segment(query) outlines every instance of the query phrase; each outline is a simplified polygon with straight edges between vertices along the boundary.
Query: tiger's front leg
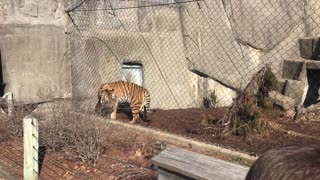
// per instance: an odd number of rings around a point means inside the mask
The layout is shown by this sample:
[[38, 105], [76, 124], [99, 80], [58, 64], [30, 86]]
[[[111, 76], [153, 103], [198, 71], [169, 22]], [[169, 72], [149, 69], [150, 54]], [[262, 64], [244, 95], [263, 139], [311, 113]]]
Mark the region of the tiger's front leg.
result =
[[116, 115], [118, 106], [118, 102], [116, 102], [116, 103], [113, 107], [113, 112], [111, 114], [111, 119], [115, 120], [116, 119]]
[[111, 114], [111, 119], [115, 120], [116, 118], [116, 110], [114, 110]]

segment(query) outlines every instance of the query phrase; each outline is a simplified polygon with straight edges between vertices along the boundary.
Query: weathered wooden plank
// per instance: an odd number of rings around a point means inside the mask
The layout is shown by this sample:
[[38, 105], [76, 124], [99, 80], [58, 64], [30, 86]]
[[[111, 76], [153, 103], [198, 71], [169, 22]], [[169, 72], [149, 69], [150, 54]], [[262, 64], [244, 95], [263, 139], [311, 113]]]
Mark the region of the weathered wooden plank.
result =
[[190, 151], [175, 147], [170, 146], [152, 159], [152, 161], [156, 166], [173, 171], [186, 176], [194, 179], [217, 180], [222, 180], [220, 179], [229, 180], [237, 180], [244, 179], [249, 169], [250, 168], [236, 164], [225, 161], [219, 159], [196, 153]]
[[167, 170], [162, 168], [158, 168], [159, 173], [158, 180], [193, 180], [193, 179], [188, 177], [172, 171]]

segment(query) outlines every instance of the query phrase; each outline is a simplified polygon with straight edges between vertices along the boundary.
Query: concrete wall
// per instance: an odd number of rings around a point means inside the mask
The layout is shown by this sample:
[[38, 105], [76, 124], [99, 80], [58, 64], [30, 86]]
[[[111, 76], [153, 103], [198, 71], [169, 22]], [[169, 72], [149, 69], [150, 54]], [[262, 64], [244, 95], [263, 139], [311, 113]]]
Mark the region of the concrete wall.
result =
[[62, 27], [43, 25], [13, 25], [15, 26], [5, 25], [0, 26], [0, 42], [1, 58], [4, 82], [6, 83], [5, 92], [9, 91], [13, 93], [16, 101], [22, 101], [26, 103], [32, 103], [50, 99], [53, 98], [70, 97], [71, 84], [69, 63], [65, 55], [66, 48], [64, 30]]
[[70, 66], [66, 54], [66, 42], [65, 33], [67, 25], [67, 17], [63, 10], [71, 3], [75, 1], [45, 0], [27, 0], [23, 1], [17, 0], [2, 0], [0, 3], [0, 47], [4, 81], [6, 83], [5, 92], [12, 91], [16, 101], [27, 103], [33, 103], [54, 98], [71, 97], [71, 87]]
[[[193, 73], [188, 70], [188, 63], [185, 59], [185, 55], [180, 18], [180, 12], [175, 8], [166, 7], [137, 9], [133, 9], [116, 12], [119, 19], [110, 18], [110, 14], [98, 12], [93, 16], [87, 16], [77, 23], [78, 27], [99, 26], [95, 31], [87, 32], [89, 36], [96, 36], [97, 38], [80, 39], [64, 35], [66, 31], [73, 32], [68, 29], [68, 18], [64, 12], [66, 8], [81, 1], [53, 0], [48, 1], [29, 0], [25, 1], [13, 0], [0, 1], [0, 48], [3, 67], [4, 80], [7, 85], [5, 91], [10, 91], [14, 93], [16, 101], [21, 101], [25, 103], [31, 103], [63, 97], [90, 97], [91, 102], [95, 101], [97, 87], [103, 82], [115, 81], [121, 78], [120, 64], [124, 62], [139, 62], [143, 64], [144, 86], [148, 88], [152, 95], [154, 108], [184, 108], [201, 106], [203, 97], [208, 91], [203, 78]], [[130, 6], [136, 6], [136, 1], [111, 1], [114, 8]], [[109, 4], [99, 0], [98, 7], [102, 8]], [[140, 5], [149, 5], [148, 2], [140, 2]], [[85, 7], [89, 3], [85, 2], [81, 5]], [[69, 41], [69, 49], [68, 53], [66, 45]]]
[[[117, 10], [108, 12], [104, 11], [89, 12], [83, 11], [76, 11], [71, 14], [77, 24], [78, 29], [70, 29], [70, 46], [73, 51], [79, 53], [72, 53], [72, 64], [73, 96], [79, 98], [86, 98], [87, 102], [82, 104], [83, 108], [93, 107], [96, 102], [96, 97], [97, 89], [101, 83], [106, 82], [116, 81], [121, 79], [121, 64], [130, 62], [141, 63], [143, 67], [144, 86], [150, 91], [152, 99], [152, 108], [172, 109], [196, 107], [202, 106], [203, 100], [211, 91], [215, 90], [218, 97], [218, 106], [227, 106], [231, 104], [232, 99], [235, 95], [234, 91], [213, 80], [202, 77], [190, 71], [188, 66], [190, 62], [185, 58], [188, 51], [185, 46], [181, 20], [181, 13], [176, 6], [161, 6], [150, 8], [133, 8]], [[130, 7], [134, 7], [137, 5], [135, 1], [119, 1], [113, 0], [111, 8], [109, 3], [98, 3], [98, 8], [109, 8], [113, 9]], [[175, 1], [139, 1], [139, 5], [146, 6], [164, 3], [171, 3]], [[78, 9], [91, 9], [92, 7], [89, 1], [82, 4]], [[78, 32], [79, 28], [86, 38], [79, 39]]]
[[[152, 100], [152, 108], [173, 109], [193, 107], [198, 107], [203, 103], [198, 99], [202, 100], [203, 96], [200, 97], [197, 88], [200, 80], [199, 76], [189, 71], [185, 58], [179, 13], [175, 8], [159, 8], [147, 15], [143, 15], [149, 19], [143, 19], [137, 23], [131, 23], [135, 20], [130, 19], [131, 24], [123, 19], [125, 26], [129, 29], [123, 29], [115, 23], [106, 24], [105, 28], [100, 25], [99, 29], [91, 29], [82, 33], [88, 36], [94, 34], [95, 38], [87, 38], [80, 41], [75, 38], [71, 40], [71, 45], [75, 49], [80, 49], [81, 54], [74, 54], [72, 62], [73, 66], [72, 70], [73, 88], [73, 95], [81, 97], [94, 97], [88, 103], [93, 105], [96, 101], [96, 97], [97, 89], [102, 82], [109, 82], [121, 79], [121, 63], [132, 62], [141, 63], [143, 68], [144, 86], [149, 90]], [[111, 23], [116, 21], [111, 19]], [[83, 71], [87, 72], [83, 76]], [[119, 18], [124, 19], [121, 15]]]
[[67, 7], [73, 4], [79, 0], [19, 0], [0, 0], [0, 24], [34, 24], [51, 25], [67, 27], [66, 26], [68, 22], [68, 19], [64, 11]]
[[311, 1], [305, 2], [297, 0], [274, 1], [264, 0], [254, 1], [250, 0], [238, 1], [228, 1], [208, 1], [196, 3], [186, 3], [181, 13], [185, 46], [187, 50], [186, 55], [190, 62], [189, 65], [190, 70], [197, 71], [202, 73], [232, 89], [240, 89], [244, 87], [254, 73], [266, 63], [271, 63], [272, 69], [279, 79], [282, 76], [283, 60], [299, 58], [299, 54], [298, 39], [306, 36], [319, 36], [320, 34], [318, 22], [320, 21], [319, 1]]
[[[1, 58], [3, 62], [5, 80], [8, 84], [6, 91], [13, 91], [18, 100], [29, 102], [39, 101], [38, 95], [47, 96], [53, 93], [55, 97], [62, 97], [67, 96], [96, 98], [96, 90], [100, 83], [119, 80], [121, 76], [120, 66], [124, 62], [138, 62], [143, 65], [144, 85], [151, 91], [154, 108], [178, 108], [197, 107], [202, 104], [202, 98], [207, 96], [209, 92], [215, 90], [219, 100], [219, 106], [226, 106], [230, 104], [235, 96], [235, 91], [244, 87], [255, 72], [266, 63], [271, 63], [274, 72], [278, 77], [282, 77], [283, 59], [299, 57], [298, 39], [305, 36], [319, 36], [320, 32], [316, 22], [320, 22], [320, 2], [313, 0], [304, 3], [298, 0], [275, 2], [267, 0], [254, 1], [250, 0], [241, 1], [209, 1], [194, 3], [184, 3], [180, 5], [160, 6], [149, 8], [138, 8], [104, 11], [79, 11], [71, 12], [78, 29], [73, 26], [68, 26], [68, 18], [64, 12], [67, 7], [81, 1], [55, 0], [5, 0], [0, 2], [0, 42]], [[128, 1], [110, 0], [112, 1], [95, 1], [97, 8], [119, 8], [154, 5], [164, 3], [173, 3], [173, 0], [141, 1], [132, 0]], [[92, 8], [92, 1], [86, 1], [77, 8]], [[69, 43], [67, 56], [70, 61], [65, 60], [66, 43]], [[84, 37], [77, 36], [79, 28]], [[68, 36], [63, 35], [67, 30]]]

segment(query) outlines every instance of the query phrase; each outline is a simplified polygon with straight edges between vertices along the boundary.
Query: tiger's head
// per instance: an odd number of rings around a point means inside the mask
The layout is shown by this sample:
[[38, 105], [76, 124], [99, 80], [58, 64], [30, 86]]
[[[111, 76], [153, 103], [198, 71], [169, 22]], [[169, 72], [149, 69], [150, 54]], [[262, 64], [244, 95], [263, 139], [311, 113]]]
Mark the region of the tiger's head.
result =
[[114, 109], [114, 106], [116, 106], [116, 100], [117, 100], [113, 92], [114, 92], [114, 89], [113, 89], [106, 84], [102, 84], [98, 90], [98, 101], [95, 108], [95, 112], [103, 116], [110, 116]]
[[98, 91], [98, 100], [100, 104], [106, 108], [111, 108], [113, 109], [116, 104], [117, 98], [114, 93], [114, 89], [112, 88], [107, 84], [102, 84]]

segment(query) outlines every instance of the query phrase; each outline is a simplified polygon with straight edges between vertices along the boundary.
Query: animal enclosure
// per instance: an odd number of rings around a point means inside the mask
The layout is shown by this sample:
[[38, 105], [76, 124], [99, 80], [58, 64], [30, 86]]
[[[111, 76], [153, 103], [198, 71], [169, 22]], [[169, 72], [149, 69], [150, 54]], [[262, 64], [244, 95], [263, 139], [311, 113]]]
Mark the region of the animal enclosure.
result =
[[[84, 100], [79, 104], [81, 110], [92, 111], [97, 101], [97, 88], [102, 83], [123, 80], [137, 83], [147, 89], [151, 96], [151, 108], [156, 111], [149, 116], [149, 122], [138, 121], [140, 125], [167, 131], [211, 143], [216, 143], [257, 154], [266, 151], [273, 143], [277, 145], [301, 141], [305, 144], [315, 143], [319, 140], [307, 137], [296, 138], [286, 135], [279, 125], [300, 132], [304, 128], [309, 126], [282, 124], [281, 120], [319, 120], [319, 114], [316, 109], [319, 105], [319, 75], [320, 68], [319, 29], [316, 22], [320, 22], [320, 10], [314, 0], [304, 3], [298, 0], [272, 3], [261, 1], [250, 2], [190, 0], [104, 1], [94, 1], [86, 0], [66, 10], [72, 22], [68, 28], [68, 57], [72, 65], [72, 96]], [[254, 133], [277, 131], [269, 134], [268, 144], [260, 136], [254, 137], [256, 145], [238, 139], [238, 137], [220, 138], [219, 134], [229, 130], [227, 128], [221, 129], [221, 123], [225, 126], [231, 127], [233, 134], [248, 136], [251, 127]], [[118, 110], [117, 120], [128, 122], [133, 118], [128, 108], [121, 106]], [[317, 136], [318, 123], [312, 123], [313, 127], [308, 129], [311, 135]], [[270, 130], [265, 120], [275, 123]], [[282, 138], [272, 139], [274, 135]], [[239, 119], [243, 121], [236, 124]]]
[[[227, 148], [228, 152], [235, 150], [244, 153], [248, 157], [260, 155], [271, 148], [291, 144], [320, 144], [320, 105], [319, 101], [320, 73], [320, 2], [315, 0], [305, 1], [295, 0], [273, 1], [262, 0], [222, 1], [195, 0], [65, 0], [47, 3], [55, 13], [42, 8], [36, 3], [13, 7], [9, 13], [16, 12], [23, 13], [10, 19], [18, 19], [23, 16], [43, 24], [0, 26], [0, 57], [5, 93], [13, 91], [15, 107], [10, 106], [13, 98], [7, 98], [7, 103], [1, 103], [2, 113], [5, 118], [0, 117], [2, 124], [0, 139], [8, 139], [12, 136], [17, 137], [17, 141], [0, 143], [0, 148], [9, 146], [17, 152], [9, 157], [21, 155], [22, 117], [32, 112], [40, 121], [40, 145], [49, 148], [45, 151], [47, 160], [58, 159], [58, 163], [50, 164], [45, 161], [40, 175], [46, 179], [46, 172], [67, 178], [119, 178], [128, 176], [127, 169], [133, 176], [150, 179], [155, 178], [157, 174], [150, 162], [150, 155], [146, 154], [152, 141], [162, 138], [169, 142], [169, 136], [184, 142], [184, 148], [203, 151], [194, 144], [200, 143], [206, 147]], [[155, 111], [148, 116], [149, 121], [137, 120], [138, 125], [127, 124], [133, 117], [128, 104], [119, 105], [116, 121], [109, 121], [107, 115], [95, 113], [95, 108], [98, 101], [98, 89], [102, 83], [114, 82], [119, 80], [132, 82], [148, 90], [151, 96], [151, 109]], [[54, 24], [59, 17], [68, 19], [67, 26], [47, 24], [46, 18], [38, 20], [43, 12], [53, 16]], [[63, 159], [68, 155], [72, 158], [97, 166], [97, 169], [76, 162], [77, 166]], [[240, 157], [229, 156], [226, 160], [249, 166], [250, 164]], [[17, 102], [22, 102], [21, 110], [30, 105], [30, 110], [19, 115], [18, 110], [20, 106]], [[70, 174], [64, 171], [65, 167], [88, 175]], [[60, 163], [65, 165], [56, 173], [50, 171]], [[0, 161], [12, 152], [7, 149], [2, 155]], [[3, 7], [12, 6], [8, 0], [5, 6], [0, 5], [0, 15]], [[211, 155], [221, 158], [220, 152], [215, 152]], [[156, 134], [154, 139], [149, 139], [151, 135], [147, 131]], [[161, 138], [158, 132], [166, 135]], [[134, 131], [140, 128], [146, 131]], [[109, 126], [111, 122], [117, 125]], [[21, 168], [18, 163], [18, 173]]]
[[[68, 28], [68, 57], [71, 63], [72, 89], [73, 98], [79, 98], [85, 100], [78, 105], [88, 111], [93, 111], [96, 101], [97, 89], [101, 83], [123, 80], [134, 82], [148, 89], [151, 95], [151, 108], [164, 110], [175, 109], [229, 107], [238, 93], [243, 90], [258, 70], [269, 64], [279, 83], [276, 95], [272, 97], [276, 104], [287, 110], [302, 106], [308, 106], [318, 102], [319, 94], [319, 80], [317, 75], [319, 70], [318, 43], [316, 36], [320, 33], [311, 20], [320, 20], [320, 10], [314, 8], [316, 2], [303, 3], [297, 0], [284, 3], [279, 2], [263, 6], [261, 2], [249, 2], [245, 5], [239, 2], [228, 1], [224, 2], [198, 0], [194, 1], [183, 0], [177, 1], [171, 0], [121, 1], [85, 0], [66, 10], [72, 22]], [[242, 12], [251, 12], [246, 14]]]

